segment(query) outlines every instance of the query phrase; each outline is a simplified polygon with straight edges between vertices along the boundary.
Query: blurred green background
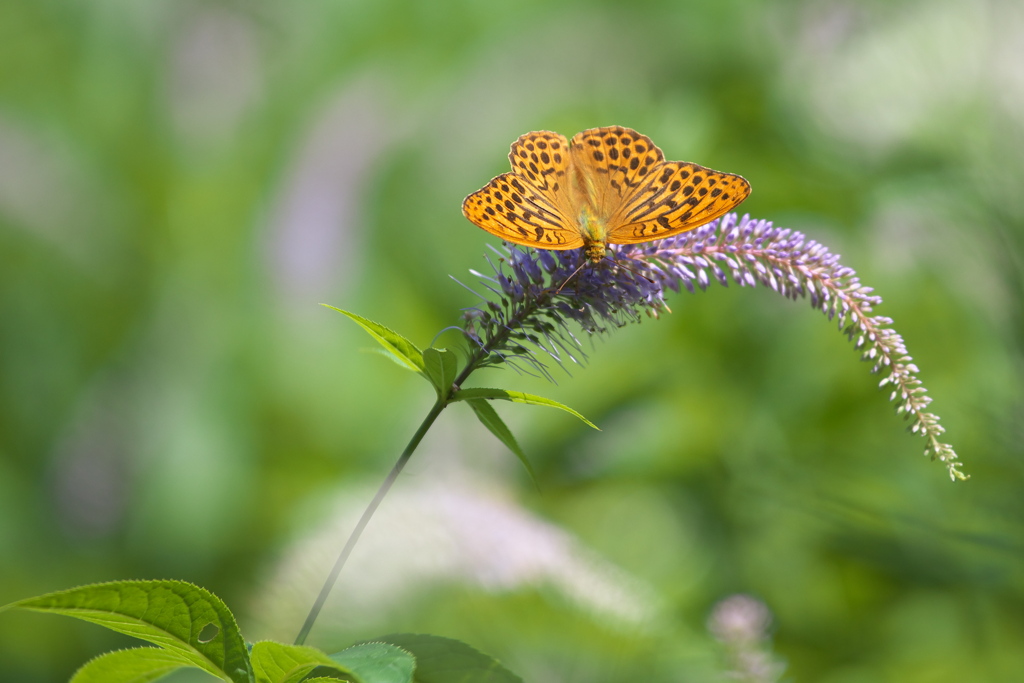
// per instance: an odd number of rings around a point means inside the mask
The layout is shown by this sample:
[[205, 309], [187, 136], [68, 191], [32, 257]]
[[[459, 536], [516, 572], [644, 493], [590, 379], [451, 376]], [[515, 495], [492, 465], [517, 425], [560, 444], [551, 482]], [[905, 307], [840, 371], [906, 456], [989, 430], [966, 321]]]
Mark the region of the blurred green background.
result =
[[[182, 578], [216, 591], [239, 613], [245, 635], [291, 641], [339, 543], [433, 400], [427, 384], [363, 349], [373, 344], [350, 322], [316, 304], [329, 302], [387, 324], [424, 346], [477, 300], [448, 276], [469, 282], [495, 240], [460, 216], [461, 199], [507, 168], [507, 146], [523, 132], [625, 124], [651, 137], [668, 156], [744, 175], [754, 188], [743, 210], [822, 240], [877, 291], [914, 357], [971, 481], [951, 485], [941, 464], [927, 462], [850, 344], [819, 313], [762, 289], [719, 288], [669, 299], [674, 314], [621, 330], [594, 344], [588, 364], [552, 384], [504, 371], [480, 373], [475, 382], [539, 393], [569, 404], [602, 426], [600, 434], [557, 411], [498, 404], [538, 470], [539, 494], [514, 460], [460, 405], [447, 410], [371, 526], [309, 643], [331, 650], [389, 631], [426, 631], [462, 639], [499, 658], [530, 682], [714, 681], [726, 664], [705, 623], [716, 602], [736, 593], [752, 594], [773, 612], [772, 648], [794, 682], [1024, 681], [1024, 517], [1021, 377], [1024, 190], [1024, 6], [1010, 0], [703, 2], [124, 1], [6, 0], [0, 3], [0, 603], [88, 582], [129, 578]], [[95, 626], [41, 614], [0, 614], [0, 681], [61, 681], [91, 655], [132, 643]], [[450, 331], [437, 344], [458, 345]]]

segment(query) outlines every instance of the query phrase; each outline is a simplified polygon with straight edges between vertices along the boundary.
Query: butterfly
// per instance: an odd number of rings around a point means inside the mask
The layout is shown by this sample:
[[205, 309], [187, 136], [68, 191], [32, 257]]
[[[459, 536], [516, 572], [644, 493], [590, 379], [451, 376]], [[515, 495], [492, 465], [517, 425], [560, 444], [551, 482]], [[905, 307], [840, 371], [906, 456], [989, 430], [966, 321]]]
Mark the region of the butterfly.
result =
[[467, 196], [462, 205], [463, 214], [477, 226], [509, 242], [544, 249], [565, 250], [583, 247], [585, 256], [594, 264], [603, 260], [609, 244], [633, 244], [659, 239], [694, 229], [730, 211], [750, 194], [750, 185], [743, 177], [710, 169], [688, 162], [665, 161], [662, 151], [647, 137], [628, 128], [613, 126], [584, 130], [568, 141], [563, 135], [548, 131], [527, 132], [512, 143], [509, 158], [514, 171], [494, 177], [485, 187]]

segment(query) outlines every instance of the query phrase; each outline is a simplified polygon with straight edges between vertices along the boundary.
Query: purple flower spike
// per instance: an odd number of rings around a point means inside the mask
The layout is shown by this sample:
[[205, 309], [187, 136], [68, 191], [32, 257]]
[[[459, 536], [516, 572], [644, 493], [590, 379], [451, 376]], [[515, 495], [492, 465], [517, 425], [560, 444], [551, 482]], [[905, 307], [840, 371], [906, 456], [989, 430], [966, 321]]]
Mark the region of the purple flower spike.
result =
[[[665, 290], [694, 292], [717, 282], [726, 286], [730, 277], [741, 287], [761, 284], [790, 299], [804, 298], [830, 319], [838, 318], [841, 330], [873, 365], [873, 372], [884, 374], [879, 386], [890, 385], [898, 414], [911, 421], [910, 430], [927, 438], [925, 454], [944, 463], [952, 479], [967, 479], [952, 447], [938, 440], [944, 431], [937, 416], [925, 411], [930, 402], [901, 336], [891, 328], [892, 319], [872, 313], [882, 300], [824, 246], [795, 230], [775, 228], [771, 222], [730, 213], [697, 229], [661, 240], [633, 245], [612, 245], [607, 259], [596, 265], [588, 264], [582, 250], [552, 252], [507, 245], [493, 277], [479, 276], [483, 285], [500, 298], [500, 306], [490, 302], [463, 312], [465, 337], [489, 358], [482, 365], [506, 363], [521, 370], [525, 365], [553, 380], [535, 350], [542, 350], [558, 363], [585, 358], [580, 340], [572, 334], [570, 322], [595, 335], [669, 311], [664, 299]], [[510, 277], [503, 272], [506, 263], [513, 272]]]

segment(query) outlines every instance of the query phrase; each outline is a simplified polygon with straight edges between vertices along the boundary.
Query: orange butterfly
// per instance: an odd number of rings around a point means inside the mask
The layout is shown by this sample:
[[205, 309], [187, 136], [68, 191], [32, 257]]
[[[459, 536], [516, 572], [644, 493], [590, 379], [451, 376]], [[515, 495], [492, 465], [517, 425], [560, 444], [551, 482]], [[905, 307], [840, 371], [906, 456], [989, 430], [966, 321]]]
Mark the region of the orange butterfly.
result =
[[719, 172], [692, 163], [665, 161], [662, 151], [648, 138], [628, 128], [616, 126], [584, 130], [568, 141], [560, 134], [547, 131], [528, 132], [512, 144], [509, 157], [514, 171], [495, 177], [486, 186], [464, 199], [462, 211], [471, 222], [508, 242], [545, 249], [564, 250], [584, 247], [586, 257], [595, 264], [604, 258], [608, 244], [629, 244], [651, 241], [694, 229], [730, 211], [750, 194], [750, 184], [741, 176]]

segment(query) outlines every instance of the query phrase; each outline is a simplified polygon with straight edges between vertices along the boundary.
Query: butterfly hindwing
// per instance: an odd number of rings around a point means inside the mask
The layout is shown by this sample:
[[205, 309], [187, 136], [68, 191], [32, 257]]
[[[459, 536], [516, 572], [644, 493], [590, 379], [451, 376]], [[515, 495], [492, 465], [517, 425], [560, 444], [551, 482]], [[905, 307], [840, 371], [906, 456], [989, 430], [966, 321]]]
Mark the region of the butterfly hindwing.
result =
[[648, 179], [611, 218], [608, 242], [622, 244], [638, 243], [670, 236], [698, 227], [724, 214], [742, 202], [750, 193], [749, 183], [740, 176], [720, 172], [687, 162], [662, 162], [650, 172]]
[[506, 241], [539, 248], [561, 250], [581, 247], [584, 243], [578, 229], [574, 229], [554, 201], [517, 173], [507, 173], [498, 176], [480, 190], [468, 196], [463, 203], [463, 213], [471, 222]]

